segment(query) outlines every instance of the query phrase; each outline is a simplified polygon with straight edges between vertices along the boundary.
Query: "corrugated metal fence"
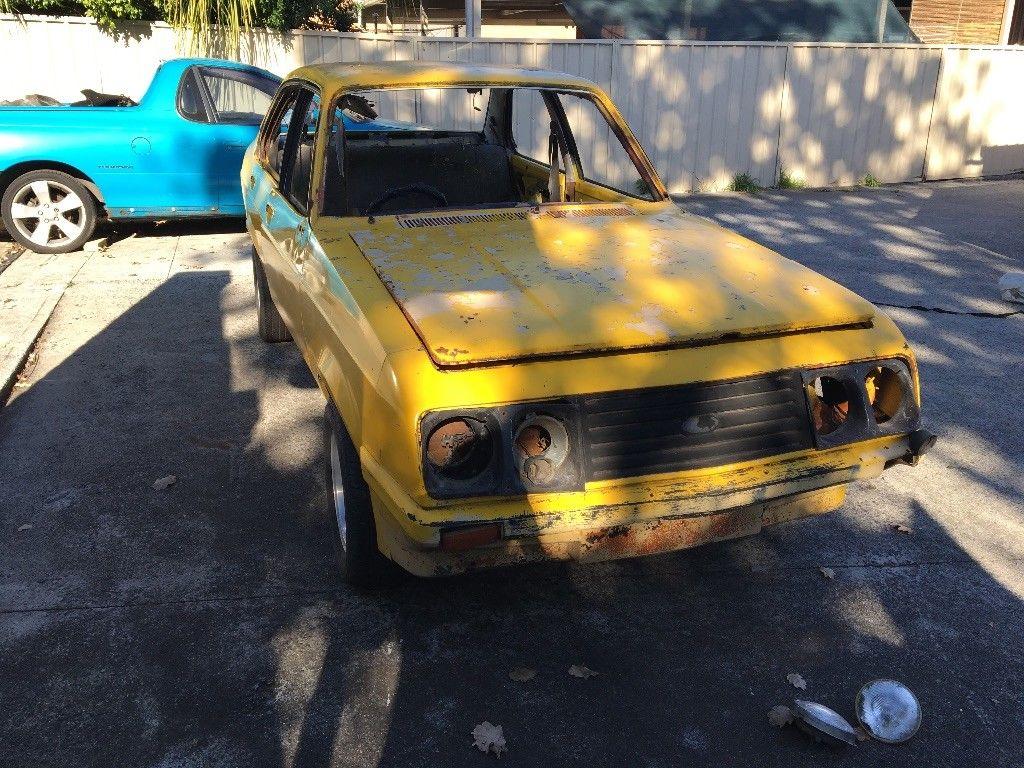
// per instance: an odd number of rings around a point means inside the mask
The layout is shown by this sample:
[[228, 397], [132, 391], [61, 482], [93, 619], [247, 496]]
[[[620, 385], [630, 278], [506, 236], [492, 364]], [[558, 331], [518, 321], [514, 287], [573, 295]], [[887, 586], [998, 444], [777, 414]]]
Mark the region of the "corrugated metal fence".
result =
[[[543, 67], [585, 76], [607, 89], [629, 121], [671, 190], [724, 189], [737, 174], [746, 174], [767, 187], [776, 183], [780, 169], [812, 186], [857, 183], [869, 175], [883, 182], [998, 174], [1024, 169], [1024, 48], [843, 44], [707, 43], [644, 41], [473, 40], [361, 35], [299, 30], [288, 34], [257, 34], [248, 41], [246, 59], [283, 75], [302, 64], [330, 61], [467, 61]], [[69, 100], [85, 87], [140, 97], [157, 62], [180, 54], [179, 40], [165, 24], [134, 25], [111, 37], [86, 19], [0, 17], [0, 99], [38, 92]]]

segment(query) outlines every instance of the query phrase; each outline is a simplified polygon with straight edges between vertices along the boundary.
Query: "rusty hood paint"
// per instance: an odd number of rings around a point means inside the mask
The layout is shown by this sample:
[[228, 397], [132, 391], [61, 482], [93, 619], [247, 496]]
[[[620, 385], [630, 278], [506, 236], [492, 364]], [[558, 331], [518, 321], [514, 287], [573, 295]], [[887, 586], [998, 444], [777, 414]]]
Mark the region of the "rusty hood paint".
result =
[[588, 206], [545, 207], [541, 210], [390, 217], [350, 233], [407, 317], [436, 365], [443, 367], [514, 361], [547, 356], [655, 348], [864, 324], [873, 319], [874, 307], [862, 298], [813, 271], [699, 217], [664, 209], [647, 215], [625, 206], [602, 209], [614, 215], [589, 215]]

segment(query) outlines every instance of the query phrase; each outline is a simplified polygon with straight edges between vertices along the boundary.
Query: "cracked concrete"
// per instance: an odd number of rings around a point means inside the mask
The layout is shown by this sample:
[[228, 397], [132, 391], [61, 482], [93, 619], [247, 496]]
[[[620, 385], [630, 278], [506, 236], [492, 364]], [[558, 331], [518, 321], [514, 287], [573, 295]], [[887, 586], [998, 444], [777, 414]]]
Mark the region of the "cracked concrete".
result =
[[[727, 222], [883, 303], [940, 307], [951, 314], [888, 308], [920, 355], [927, 422], [942, 438], [918, 468], [898, 467], [854, 489], [841, 512], [772, 529], [761, 536], [666, 556], [591, 566], [549, 565], [446, 581], [411, 582], [380, 596], [348, 589], [335, 574], [322, 511], [321, 398], [293, 345], [264, 346], [256, 337], [245, 235], [227, 232], [159, 237], [147, 231], [124, 243], [123, 261], [105, 260], [71, 280], [40, 341], [36, 366], [0, 415], [0, 696], [0, 766], [477, 766], [487, 759], [472, 748], [469, 732], [484, 719], [505, 727], [509, 765], [558, 765], [1017, 766], [1024, 751], [1024, 575], [1024, 427], [1009, 396], [1024, 372], [1024, 317], [989, 318], [966, 313], [1007, 312], [994, 286], [1001, 268], [1021, 265], [1024, 181], [1011, 181], [687, 200], [686, 207]], [[767, 709], [791, 699], [790, 671], [807, 679], [807, 694], [850, 717], [857, 688], [877, 676], [906, 681], [922, 701], [925, 722], [915, 740], [896, 748], [870, 742], [837, 752], [767, 724]], [[583, 664], [601, 674], [585, 682], [567, 675], [570, 664]], [[508, 680], [515, 665], [539, 670], [527, 684]], [[162, 493], [150, 483], [171, 472], [180, 480]]]

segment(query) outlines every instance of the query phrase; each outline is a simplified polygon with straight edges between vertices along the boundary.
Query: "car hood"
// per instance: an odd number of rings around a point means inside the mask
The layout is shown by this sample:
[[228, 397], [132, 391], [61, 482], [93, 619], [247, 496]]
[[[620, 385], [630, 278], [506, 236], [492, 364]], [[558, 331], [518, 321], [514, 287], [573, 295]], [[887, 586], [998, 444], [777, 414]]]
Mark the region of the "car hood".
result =
[[816, 273], [707, 220], [681, 212], [640, 213], [629, 207], [580, 205], [499, 211], [389, 217], [350, 234], [410, 321], [436, 366], [453, 367], [576, 354], [588, 354], [702, 344], [869, 323], [875, 307], [850, 291]]

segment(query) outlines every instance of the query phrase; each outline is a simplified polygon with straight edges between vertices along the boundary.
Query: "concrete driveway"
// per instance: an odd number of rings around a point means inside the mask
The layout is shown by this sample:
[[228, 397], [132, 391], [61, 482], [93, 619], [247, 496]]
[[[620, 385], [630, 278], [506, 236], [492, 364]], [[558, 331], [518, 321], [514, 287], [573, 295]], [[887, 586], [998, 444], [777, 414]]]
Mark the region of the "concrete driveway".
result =
[[[337, 579], [326, 535], [320, 425], [323, 401], [293, 345], [266, 346], [257, 339], [246, 237], [236, 231], [146, 230], [100, 254], [48, 259], [24, 255], [0, 276], [0, 288], [56, 281], [63, 292], [27, 373], [0, 417], [0, 766], [482, 766], [493, 760], [472, 748], [470, 730], [484, 720], [503, 726], [509, 744], [502, 764], [518, 766], [1020, 766], [1024, 750], [1024, 436], [1018, 396], [1024, 365], [1022, 308], [1000, 302], [994, 284], [1003, 270], [1024, 268], [1024, 180], [692, 199], [684, 207], [735, 227], [883, 303], [908, 336], [922, 364], [926, 419], [942, 440], [918, 469], [898, 468], [853, 490], [843, 512], [780, 527], [753, 538], [655, 558], [594, 566], [552, 565], [445, 581], [411, 582], [383, 595], [354, 592]], [[902, 747], [869, 742], [838, 751], [768, 724], [766, 710], [797, 695], [828, 704], [850, 718], [857, 688], [876, 677], [896, 677], [914, 688], [925, 710], [921, 733]], [[516, 665], [538, 670], [525, 684], [507, 676]], [[153, 480], [173, 473], [179, 480], [166, 491], [152, 490]], [[601, 673], [583, 680], [566, 674], [573, 663]], [[791, 671], [808, 681], [805, 693], [786, 683]]]

